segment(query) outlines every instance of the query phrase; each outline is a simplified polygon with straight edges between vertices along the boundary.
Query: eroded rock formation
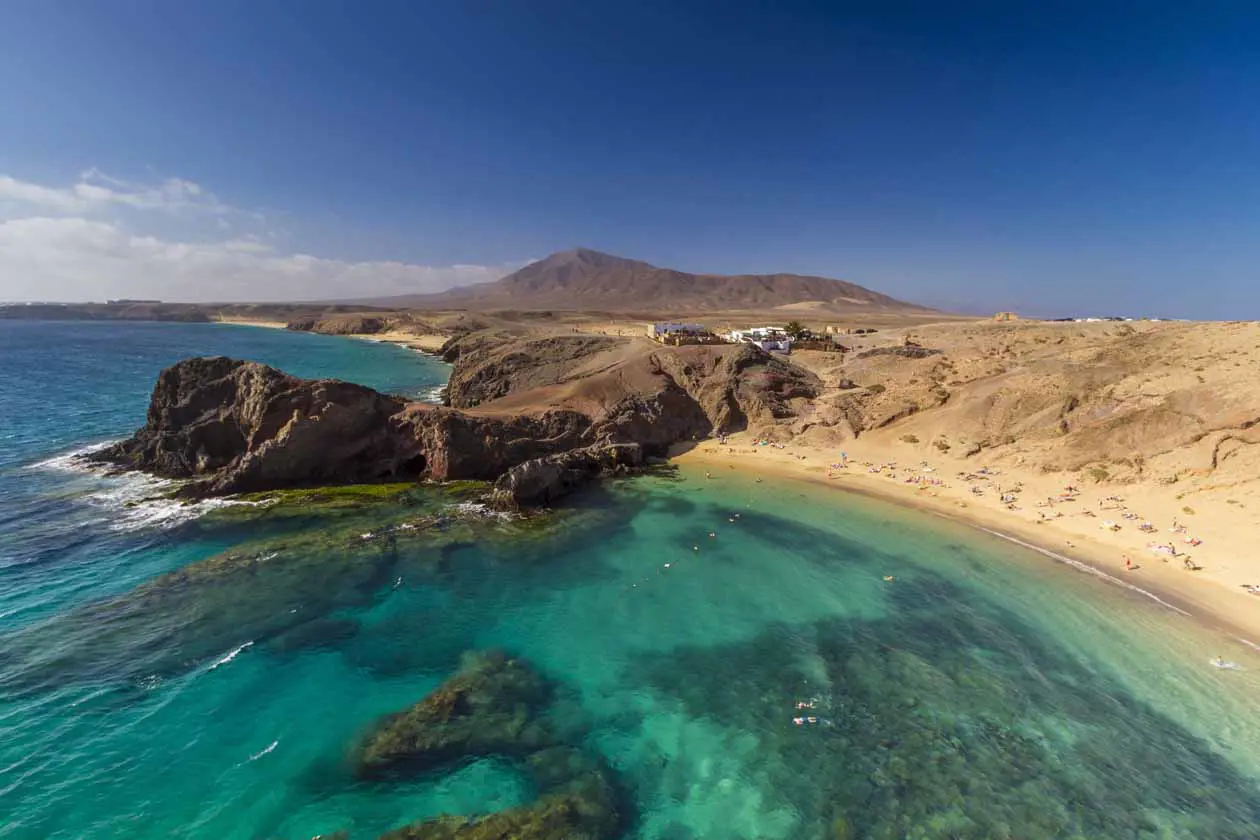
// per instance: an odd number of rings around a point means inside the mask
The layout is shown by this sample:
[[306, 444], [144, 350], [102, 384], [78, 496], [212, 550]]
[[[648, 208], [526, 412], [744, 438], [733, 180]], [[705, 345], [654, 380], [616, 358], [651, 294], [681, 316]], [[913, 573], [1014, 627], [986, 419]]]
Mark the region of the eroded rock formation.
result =
[[330, 335], [370, 335], [382, 332], [390, 328], [387, 320], [383, 317], [359, 315], [340, 315], [328, 317], [314, 317], [300, 318], [289, 322], [286, 328], [292, 331], [312, 332]]
[[573, 450], [528, 461], [511, 468], [496, 481], [491, 498], [496, 505], [503, 507], [547, 505], [601, 476], [640, 467], [644, 461], [642, 447], [635, 443], [594, 446]]
[[415, 475], [412, 460], [418, 452], [400, 451], [389, 420], [404, 408], [404, 401], [355, 384], [332, 380], [305, 381], [257, 363], [215, 357], [187, 359], [161, 372], [153, 391], [146, 424], [131, 438], [94, 454], [92, 459], [140, 469], [163, 477], [196, 480], [189, 494], [222, 494], [305, 484], [367, 482]]
[[[525, 336], [475, 331], [448, 344], [447, 355], [456, 360], [449, 387], [453, 408], [412, 403], [356, 385], [332, 380], [304, 381], [260, 364], [218, 357], [184, 360], [161, 373], [153, 392], [147, 422], [132, 438], [90, 456], [94, 460], [192, 481], [180, 491], [188, 497], [306, 486], [424, 478], [494, 480], [523, 464], [534, 462], [504, 478], [496, 492], [501, 501], [511, 505], [545, 503], [598, 474], [641, 461], [644, 455], [663, 455], [674, 444], [751, 427], [764, 428], [791, 419], [819, 390], [819, 380], [812, 374], [747, 345], [664, 347], [643, 339], [579, 336]], [[553, 457], [579, 449], [572, 457]]]

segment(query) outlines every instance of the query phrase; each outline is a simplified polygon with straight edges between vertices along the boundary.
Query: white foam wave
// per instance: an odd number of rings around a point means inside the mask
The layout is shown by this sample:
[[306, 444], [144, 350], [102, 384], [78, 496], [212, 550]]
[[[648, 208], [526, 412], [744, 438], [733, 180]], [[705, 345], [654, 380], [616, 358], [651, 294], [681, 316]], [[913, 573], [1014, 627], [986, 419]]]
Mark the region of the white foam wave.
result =
[[83, 497], [90, 504], [108, 511], [112, 514], [111, 531], [128, 531], [149, 528], [170, 528], [197, 518], [212, 510], [243, 505], [253, 506], [258, 503], [226, 499], [206, 499], [193, 502], [170, 498], [171, 491], [180, 486], [179, 482], [133, 473], [107, 477], [101, 480], [108, 486]]
[[461, 502], [451, 505], [451, 509], [460, 515], [466, 516], [497, 519], [505, 521], [515, 519], [516, 515], [508, 511], [500, 510], [480, 502]]
[[123, 439], [116, 439], [98, 442], [54, 456], [50, 458], [28, 465], [27, 470], [49, 470], [65, 472], [88, 473], [98, 473], [104, 471], [106, 467], [88, 462], [82, 457], [105, 448], [121, 441]]
[[193, 502], [170, 498], [170, 493], [182, 483], [135, 472], [118, 473], [110, 466], [88, 462], [83, 456], [111, 445], [117, 441], [104, 441], [63, 453], [30, 465], [27, 469], [76, 474], [91, 482], [80, 498], [89, 505], [103, 511], [108, 517], [110, 531], [128, 531], [149, 528], [169, 528], [194, 519], [213, 509], [241, 505], [255, 506], [262, 503], [225, 499], [210, 499]]
[[278, 746], [279, 740], [275, 740], [271, 744], [261, 751], [250, 756], [249, 761], [252, 762], [270, 753]]
[[1166, 608], [1190, 618], [1192, 614], [1168, 602], [1151, 592], [1107, 573], [1093, 566], [998, 531], [983, 527], [979, 530], [1034, 551], [1084, 572], [1098, 577], [1116, 585], [1144, 596]]
[[244, 643], [226, 654], [212, 664], [208, 670], [213, 670], [232, 661], [242, 652], [252, 646], [255, 643], [251, 640]]
[[419, 399], [422, 402], [438, 405], [443, 405], [445, 402], [445, 397], [446, 385], [444, 384], [430, 389], [420, 394]]
[[1223, 670], [1234, 670], [1239, 671], [1243, 670], [1241, 666], [1236, 663], [1222, 660], [1218, 658], [1216, 659], [1208, 660], [1212, 666]]

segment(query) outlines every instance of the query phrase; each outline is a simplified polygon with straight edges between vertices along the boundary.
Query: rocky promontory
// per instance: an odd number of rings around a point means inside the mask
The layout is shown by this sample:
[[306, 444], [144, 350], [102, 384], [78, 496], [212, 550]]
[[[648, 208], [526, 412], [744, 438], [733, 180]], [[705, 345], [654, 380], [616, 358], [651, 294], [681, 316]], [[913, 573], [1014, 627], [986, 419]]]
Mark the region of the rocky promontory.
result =
[[162, 477], [194, 480], [188, 495], [214, 495], [301, 485], [368, 482], [401, 477], [417, 472], [410, 461], [417, 453], [401, 450], [388, 422], [406, 406], [404, 401], [362, 386], [334, 380], [303, 380], [257, 363], [216, 357], [187, 359], [161, 372], [152, 394], [146, 424], [129, 439], [93, 454], [91, 459], [146, 471]]
[[146, 424], [129, 439], [89, 456], [92, 460], [190, 482], [179, 492], [192, 497], [310, 486], [387, 481], [474, 479], [496, 481], [495, 499], [505, 505], [547, 504], [595, 476], [641, 464], [644, 457], [664, 455], [671, 446], [722, 433], [789, 422], [819, 390], [816, 376], [747, 345], [663, 347], [647, 340], [580, 336], [518, 336], [472, 333], [448, 343], [453, 360], [449, 406], [429, 406], [336, 380], [303, 380], [257, 363], [220, 357], [187, 359], [161, 372], [153, 391]]

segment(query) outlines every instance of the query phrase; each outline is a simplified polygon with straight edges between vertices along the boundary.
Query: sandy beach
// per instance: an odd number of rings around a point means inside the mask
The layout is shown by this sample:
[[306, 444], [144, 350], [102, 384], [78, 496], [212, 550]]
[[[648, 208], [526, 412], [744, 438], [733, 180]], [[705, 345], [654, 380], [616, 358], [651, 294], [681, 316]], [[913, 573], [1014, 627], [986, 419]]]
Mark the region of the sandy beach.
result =
[[436, 354], [451, 336], [435, 334], [420, 334], [398, 331], [386, 331], [372, 334], [351, 334], [344, 337], [377, 342], [394, 343], [415, 350]]
[[[338, 337], [350, 338], [369, 341], [398, 344], [407, 348], [428, 353], [436, 353], [450, 339], [448, 335], [415, 333], [394, 330], [368, 334], [334, 334]], [[220, 316], [215, 319], [219, 323], [277, 329], [286, 329], [289, 325], [285, 322], [232, 317], [228, 316]]]
[[[1165, 488], [1090, 486], [1064, 477], [1005, 467], [988, 471], [978, 463], [944, 455], [925, 460], [922, 453], [909, 448], [852, 441], [834, 450], [801, 443], [758, 445], [752, 435], [745, 433], [726, 437], [726, 444], [708, 440], [674, 458], [678, 462], [704, 466], [716, 481], [729, 469], [811, 481], [838, 489], [866, 493], [964, 522], [1101, 572], [1116, 585], [1140, 589], [1182, 613], [1234, 635], [1255, 646], [1260, 640], [1260, 599], [1242, 587], [1260, 581], [1260, 560], [1253, 555], [1254, 528], [1234, 517], [1218, 519], [1183, 513], [1186, 506]], [[1160, 545], [1176, 548], [1175, 557]], [[1146, 522], [1154, 531], [1141, 530]]]
[[282, 321], [263, 320], [257, 319], [241, 318], [223, 315], [218, 315], [213, 318], [215, 322], [243, 326], [249, 326], [276, 329], [287, 329], [287, 323]]

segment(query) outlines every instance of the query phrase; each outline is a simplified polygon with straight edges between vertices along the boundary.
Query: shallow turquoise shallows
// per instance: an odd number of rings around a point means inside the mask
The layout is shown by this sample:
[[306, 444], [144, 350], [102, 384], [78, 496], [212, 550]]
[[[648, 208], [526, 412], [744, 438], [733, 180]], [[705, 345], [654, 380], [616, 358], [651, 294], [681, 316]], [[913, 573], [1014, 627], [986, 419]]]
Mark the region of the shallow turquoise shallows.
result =
[[[140, 424], [157, 370], [185, 355], [222, 354], [257, 359], [303, 376], [337, 376], [413, 397], [433, 392], [447, 374], [441, 363], [397, 347], [240, 327], [150, 324], [0, 324], [0, 838], [304, 839], [343, 830], [356, 840], [441, 813], [478, 814], [531, 802], [529, 777], [502, 756], [475, 756], [438, 774], [365, 781], [354, 774], [355, 751], [375, 721], [418, 700], [455, 672], [468, 652], [497, 648], [526, 659], [561, 688], [555, 723], [613, 768], [627, 838], [880, 838], [1196, 838], [1260, 838], [1260, 656], [1152, 601], [963, 526], [827, 488], [728, 473], [663, 472], [594, 488], [558, 514], [527, 522], [507, 520], [436, 489], [289, 516], [244, 506], [179, 506], [160, 498], [160, 482], [84, 472], [66, 454], [127, 434]], [[1211, 667], [1218, 654], [1239, 668]]]

